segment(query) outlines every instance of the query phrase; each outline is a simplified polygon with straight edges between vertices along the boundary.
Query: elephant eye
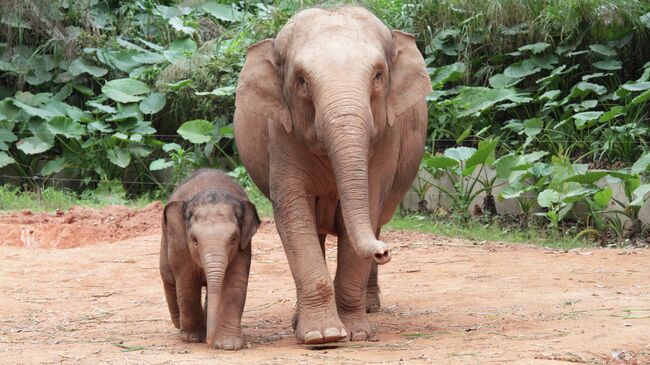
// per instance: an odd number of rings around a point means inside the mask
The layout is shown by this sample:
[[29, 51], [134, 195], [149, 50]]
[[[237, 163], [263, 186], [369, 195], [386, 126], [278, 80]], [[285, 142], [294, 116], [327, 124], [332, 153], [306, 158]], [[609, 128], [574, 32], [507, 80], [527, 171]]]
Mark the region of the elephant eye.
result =
[[298, 75], [297, 77], [296, 75], [296, 87], [300, 95], [304, 97], [308, 97], [310, 96], [310, 92], [308, 83], [306, 79], [302, 75]]
[[380, 70], [376, 72], [375, 77], [374, 76], [375, 81], [380, 82], [381, 82], [382, 78], [383, 75], [381, 70]]
[[307, 84], [307, 83], [303, 76], [298, 76], [297, 79], [298, 84], [302, 87], [306, 86]]

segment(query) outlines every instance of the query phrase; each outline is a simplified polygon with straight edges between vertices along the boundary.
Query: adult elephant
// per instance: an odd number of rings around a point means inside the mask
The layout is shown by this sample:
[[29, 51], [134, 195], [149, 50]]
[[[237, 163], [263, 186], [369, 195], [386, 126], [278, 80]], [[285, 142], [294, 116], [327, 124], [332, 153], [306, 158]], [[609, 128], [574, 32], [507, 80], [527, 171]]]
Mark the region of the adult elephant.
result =
[[[369, 280], [376, 282], [376, 269], [370, 279], [372, 266], [390, 261], [389, 246], [378, 239], [381, 226], [388, 222], [416, 174], [421, 160], [426, 135], [427, 113], [425, 98], [431, 91], [430, 79], [413, 36], [396, 30], [391, 31], [370, 12], [360, 7], [342, 7], [335, 10], [311, 9], [300, 12], [290, 19], [274, 39], [267, 39], [252, 46], [248, 51], [237, 89], [234, 123], [236, 141], [240, 156], [252, 179], [272, 203], [277, 226], [297, 289], [297, 308], [294, 327], [297, 342], [309, 344], [332, 342], [347, 338], [364, 341], [373, 334], [366, 315], [366, 288]], [[335, 280], [329, 275], [323, 256], [323, 245], [326, 234], [338, 235], [338, 261]], [[369, 288], [369, 300], [378, 301], [376, 290]]]

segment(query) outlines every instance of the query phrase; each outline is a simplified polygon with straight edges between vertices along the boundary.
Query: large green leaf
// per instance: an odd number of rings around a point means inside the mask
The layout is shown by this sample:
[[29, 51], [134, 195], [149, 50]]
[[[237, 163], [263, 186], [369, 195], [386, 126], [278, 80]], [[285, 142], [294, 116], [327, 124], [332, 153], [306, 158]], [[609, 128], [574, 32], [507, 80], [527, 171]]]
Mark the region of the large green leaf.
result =
[[612, 197], [612, 189], [608, 187], [607, 187], [595, 193], [593, 198], [594, 202], [602, 208], [603, 208], [607, 207]]
[[650, 90], [647, 90], [633, 99], [630, 103], [631, 105], [635, 105], [644, 103], [650, 99]]
[[50, 132], [55, 135], [62, 135], [68, 138], [78, 138], [84, 135], [85, 131], [84, 126], [80, 124], [67, 117], [59, 117], [61, 116], [50, 119], [47, 123], [47, 127]]
[[498, 89], [511, 87], [517, 84], [523, 80], [523, 78], [513, 78], [500, 73], [501, 74], [496, 74], [489, 78], [489, 85], [493, 88]]
[[599, 95], [603, 95], [607, 92], [607, 88], [601, 85], [593, 83], [581, 81], [575, 85], [572, 89], [571, 96], [583, 96], [587, 95], [591, 92], [597, 93], [595, 94]]
[[593, 63], [593, 67], [603, 70], [611, 71], [618, 70], [622, 68], [622, 63], [618, 60], [612, 59], [608, 59], [610, 60], [605, 60]]
[[157, 113], [162, 110], [166, 103], [166, 96], [164, 93], [160, 93], [154, 92], [149, 95], [146, 99], [141, 102], [139, 107], [141, 112], [145, 114], [153, 114]]
[[0, 168], [4, 167], [13, 163], [15, 163], [15, 162], [14, 158], [9, 155], [5, 152], [0, 151]]
[[439, 88], [445, 85], [446, 83], [460, 80], [463, 76], [465, 72], [466, 68], [465, 64], [461, 62], [457, 62], [452, 64], [443, 66], [435, 69], [431, 74], [431, 82], [434, 88]]
[[531, 99], [524, 97], [515, 90], [513, 89], [494, 89], [482, 87], [463, 87], [458, 97], [455, 98], [456, 102], [462, 111], [457, 115], [460, 117], [470, 116], [481, 112], [500, 102], [508, 100], [518, 103], [530, 101]]
[[494, 139], [492, 140], [484, 140], [480, 142], [478, 148], [467, 160], [465, 164], [465, 168], [463, 172], [464, 175], [469, 176], [473, 171], [475, 167], [481, 164], [488, 165], [493, 164], [495, 157], [495, 151], [498, 144], [498, 140]]
[[177, 17], [172, 17], [174, 18], [169, 19], [169, 24], [178, 32], [186, 34], [190, 36], [196, 32], [196, 29], [190, 26], [186, 26], [181, 18]]
[[477, 150], [474, 148], [462, 146], [460, 147], [449, 148], [444, 151], [445, 156], [455, 160], [461, 162], [467, 161]]
[[523, 128], [524, 126], [523, 132], [525, 135], [530, 137], [539, 134], [543, 129], [544, 125], [544, 121], [540, 118], [532, 118], [525, 120], [523, 123]]
[[173, 166], [174, 162], [170, 160], [164, 159], [159, 159], [152, 161], [149, 168], [151, 171], [155, 171], [165, 169]]
[[102, 92], [107, 96], [113, 100], [122, 103], [138, 102], [144, 98], [140, 95], [148, 93], [150, 90], [147, 84], [141, 81], [132, 79], [125, 78], [123, 79], [117, 79], [107, 82], [102, 88]]
[[647, 13], [641, 16], [639, 20], [640, 20], [641, 24], [645, 25], [649, 30], [650, 28], [650, 12]]
[[595, 52], [604, 56], [611, 57], [613, 57], [617, 55], [616, 51], [611, 47], [605, 45], [599, 44], [594, 44], [589, 46], [590, 49]]
[[446, 170], [457, 167], [459, 163], [457, 160], [444, 156], [437, 156], [427, 155], [424, 159], [424, 163], [427, 168], [432, 169], [439, 169]]
[[58, 115], [64, 115], [59, 112], [55, 112], [41, 108], [34, 107], [26, 104], [14, 99], [12, 102], [15, 106], [19, 108], [28, 115], [33, 116], [39, 117], [44, 119], [48, 119]]
[[179, 150], [182, 148], [179, 144], [175, 143], [167, 143], [163, 145], [162, 148], [164, 152], [168, 152], [172, 151]]
[[183, 138], [193, 143], [197, 144], [201, 143], [205, 143], [211, 140], [215, 128], [213, 124], [206, 120], [200, 119], [196, 119], [198, 120], [193, 120], [183, 123], [177, 131]]
[[507, 67], [504, 71], [504, 75], [515, 79], [519, 78], [523, 78], [531, 75], [541, 71], [541, 67], [537, 66], [531, 59], [520, 61]]
[[114, 107], [107, 105], [102, 104], [96, 101], [86, 101], [86, 105], [94, 108], [99, 111], [107, 113], [112, 114], [116, 113], [117, 111]]
[[564, 182], [576, 182], [582, 184], [589, 184], [589, 185], [593, 184], [604, 177], [610, 174], [608, 171], [589, 171], [588, 173], [582, 174], [572, 176], [564, 180]]
[[41, 140], [40, 138], [34, 136], [22, 139], [16, 143], [17, 148], [24, 152], [26, 154], [30, 155], [34, 154], [38, 154], [46, 151], [53, 147], [53, 144], [49, 142]]
[[610, 109], [610, 110], [606, 112], [599, 118], [599, 122], [603, 123], [607, 122], [627, 113], [625, 107], [621, 106], [615, 106]]
[[192, 39], [188, 37], [175, 40], [170, 46], [169, 50], [164, 51], [163, 53], [165, 57], [168, 61], [173, 63], [184, 59], [191, 56], [197, 49], [197, 45]]
[[234, 9], [232, 5], [221, 4], [216, 2], [207, 2], [201, 7], [205, 12], [218, 19], [224, 21], [231, 22], [240, 20], [242, 17], [241, 13]]
[[640, 91], [644, 91], [650, 89], [650, 82], [637, 82], [639, 83], [634, 83], [621, 85], [622, 88], [626, 90], [635, 92]]
[[98, 61], [124, 72], [129, 73], [142, 66], [142, 63], [135, 60], [135, 56], [142, 54], [138, 51], [133, 49], [125, 49], [118, 51], [97, 50], [96, 54]]
[[531, 61], [532, 61], [534, 65], [540, 67], [544, 69], [550, 70], [554, 69], [554, 65], [558, 64], [559, 58], [555, 55], [550, 53], [548, 54], [536, 54], [531, 57]]
[[650, 193], [650, 184], [644, 184], [639, 186], [634, 190], [632, 194], [633, 200], [630, 204], [630, 205], [635, 206], [642, 206], [645, 204], [646, 200], [645, 196], [649, 193]]
[[575, 123], [576, 128], [581, 129], [585, 128], [591, 125], [593, 123], [589, 123], [599, 119], [604, 112], [596, 111], [586, 112], [578, 113], [573, 116]]
[[633, 165], [630, 171], [634, 174], [639, 174], [646, 171], [650, 169], [650, 153], [643, 154]]
[[114, 164], [122, 168], [126, 168], [129, 164], [131, 160], [131, 157], [128, 150], [119, 147], [115, 147], [115, 148], [108, 150], [107, 153], [109, 160]]
[[518, 48], [519, 51], [531, 51], [535, 54], [540, 53], [547, 49], [550, 45], [549, 43], [543, 42], [537, 42], [539, 43], [529, 44]]
[[104, 133], [109, 133], [113, 131], [110, 127], [109, 125], [102, 121], [95, 121], [88, 124], [88, 131], [90, 132], [94, 132], [96, 131]]
[[647, 27], [649, 30], [650, 28], [650, 12], [648, 12], [640, 17], [640, 19], [641, 23]]
[[540, 192], [537, 198], [537, 201], [540, 207], [547, 208], [551, 208], [555, 204], [561, 202], [561, 197], [559, 193], [553, 190], [549, 189], [545, 189], [544, 191]]
[[80, 59], [78, 58], [71, 62], [68, 70], [72, 75], [77, 76], [82, 74], [87, 73], [93, 76], [98, 77], [104, 76], [108, 71], [107, 69], [95, 66], [85, 59]]
[[60, 157], [53, 160], [48, 161], [43, 167], [41, 170], [40, 174], [44, 176], [47, 176], [61, 171], [65, 168], [66, 160], [64, 157]]

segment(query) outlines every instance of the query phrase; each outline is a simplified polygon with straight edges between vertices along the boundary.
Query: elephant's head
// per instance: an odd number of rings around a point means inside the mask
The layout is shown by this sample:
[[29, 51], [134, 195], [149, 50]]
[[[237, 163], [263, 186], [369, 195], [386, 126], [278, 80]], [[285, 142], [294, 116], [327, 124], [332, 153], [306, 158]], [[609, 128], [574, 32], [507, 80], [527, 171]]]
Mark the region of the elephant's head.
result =
[[164, 209], [163, 232], [172, 242], [185, 248], [189, 251], [192, 259], [204, 271], [207, 284], [207, 334], [206, 338], [209, 344], [215, 338], [224, 276], [228, 265], [239, 252], [247, 248], [260, 223], [255, 206], [251, 202], [241, 200], [227, 193], [221, 193], [206, 191], [195, 196], [187, 201], [173, 201], [167, 204]]
[[359, 7], [345, 7], [333, 10], [311, 9], [298, 13], [284, 26], [275, 39], [267, 39], [249, 48], [238, 86], [236, 107], [269, 117], [269, 123], [280, 123], [288, 134], [302, 142], [313, 154], [327, 157], [331, 163], [340, 199], [344, 221], [354, 243], [356, 251], [361, 257], [373, 257], [380, 264], [391, 260], [387, 245], [375, 239], [370, 217], [368, 198], [368, 163], [386, 133], [392, 128], [409, 128], [396, 124], [397, 117], [419, 102], [431, 91], [431, 83], [422, 57], [416, 46], [414, 36], [396, 30], [391, 31], [369, 11]]

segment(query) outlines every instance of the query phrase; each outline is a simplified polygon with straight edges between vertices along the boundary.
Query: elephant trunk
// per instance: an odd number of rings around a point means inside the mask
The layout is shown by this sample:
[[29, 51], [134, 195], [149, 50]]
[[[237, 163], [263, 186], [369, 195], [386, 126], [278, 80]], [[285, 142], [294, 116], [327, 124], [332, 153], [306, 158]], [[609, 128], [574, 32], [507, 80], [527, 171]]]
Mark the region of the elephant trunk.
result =
[[220, 307], [222, 294], [223, 281], [228, 261], [226, 255], [221, 253], [207, 254], [203, 255], [202, 259], [206, 277], [207, 287], [206, 293], [207, 297], [207, 306], [204, 310], [207, 312], [206, 329], [206, 341], [209, 345], [213, 344], [217, 334], [218, 321], [221, 309]]
[[[368, 110], [367, 112], [349, 113], [340, 114], [326, 121], [325, 128], [325, 139], [329, 158], [332, 164], [337, 186], [343, 218], [347, 231], [351, 239], [356, 253], [362, 258], [373, 258], [378, 264], [384, 264], [390, 261], [390, 251], [388, 245], [376, 239], [370, 216], [368, 173], [370, 138], [373, 127], [372, 113]], [[363, 106], [357, 110], [364, 110]]]

